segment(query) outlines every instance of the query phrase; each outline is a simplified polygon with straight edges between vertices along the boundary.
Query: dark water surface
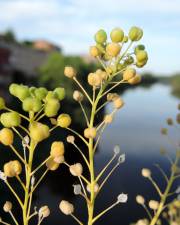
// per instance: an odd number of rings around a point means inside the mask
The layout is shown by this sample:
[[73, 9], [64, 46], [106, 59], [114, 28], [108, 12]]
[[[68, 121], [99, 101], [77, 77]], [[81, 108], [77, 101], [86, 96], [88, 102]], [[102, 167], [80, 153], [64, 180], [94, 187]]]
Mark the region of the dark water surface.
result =
[[[168, 171], [168, 161], [160, 155], [159, 150], [161, 146], [166, 146], [173, 156], [173, 149], [166, 140], [160, 133], [161, 127], [165, 125], [165, 121], [168, 116], [175, 117], [177, 111], [176, 107], [179, 100], [171, 96], [169, 87], [157, 84], [149, 89], [138, 88], [134, 90], [128, 90], [122, 96], [125, 102], [124, 108], [116, 114], [114, 121], [106, 130], [100, 143], [96, 157], [96, 170], [99, 171], [111, 157], [113, 153], [113, 147], [118, 144], [122, 152], [126, 154], [126, 161], [115, 172], [109, 180], [100, 194], [97, 198], [96, 203], [96, 212], [99, 212], [112, 204], [116, 199], [118, 194], [123, 193], [128, 193], [129, 199], [127, 203], [119, 205], [104, 216], [96, 224], [103, 225], [101, 224], [127, 225], [145, 216], [143, 209], [135, 203], [135, 195], [140, 194], [146, 196], [147, 200], [157, 198], [155, 191], [149, 182], [141, 176], [141, 168], [146, 167], [152, 168], [153, 175], [163, 188], [164, 183], [161, 181], [160, 174], [153, 164], [157, 163], [161, 164], [164, 169]], [[81, 197], [73, 195], [72, 183], [77, 183], [76, 179], [73, 179], [68, 173], [67, 169], [63, 165], [58, 171], [50, 173], [44, 180], [42, 184], [35, 194], [34, 204], [38, 206], [48, 204], [51, 210], [51, 216], [43, 223], [49, 225], [64, 224], [76, 224], [71, 217], [65, 216], [59, 212], [58, 208], [59, 200], [66, 199], [74, 203], [75, 209], [75, 214], [80, 218], [85, 219], [86, 211], [86, 207]], [[8, 199], [8, 194], [1, 196], [0, 203]], [[105, 111], [109, 112], [112, 110], [110, 104]], [[71, 162], [78, 162], [78, 159], [74, 157]], [[4, 190], [4, 186], [0, 185], [1, 194]], [[73, 150], [69, 147], [68, 154], [70, 155]], [[172, 130], [173, 137], [175, 135]]]

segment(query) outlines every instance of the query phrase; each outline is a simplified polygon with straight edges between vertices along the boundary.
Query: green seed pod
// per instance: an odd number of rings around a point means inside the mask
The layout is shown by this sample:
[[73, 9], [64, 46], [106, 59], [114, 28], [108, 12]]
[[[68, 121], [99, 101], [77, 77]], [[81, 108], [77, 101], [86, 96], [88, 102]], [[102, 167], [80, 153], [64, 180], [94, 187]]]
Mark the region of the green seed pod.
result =
[[29, 88], [30, 95], [34, 96], [35, 95], [35, 91], [37, 88], [33, 86]]
[[142, 29], [134, 26], [134, 27], [131, 28], [129, 32], [129, 37], [131, 41], [138, 41], [142, 38], [143, 34], [143, 33]]
[[5, 101], [1, 96], [0, 98], [0, 110], [4, 109], [5, 107]]
[[121, 45], [120, 45], [116, 43], [109, 43], [106, 48], [106, 50], [107, 54], [113, 57], [116, 57], [119, 53], [121, 49]]
[[137, 52], [141, 50], [145, 50], [145, 46], [143, 45], [137, 45], [134, 50], [134, 53], [137, 54]]
[[3, 126], [8, 128], [13, 127], [19, 126], [21, 122], [21, 118], [19, 114], [16, 112], [8, 112], [1, 114], [1, 118], [0, 119]]
[[29, 129], [30, 133], [30, 137], [36, 142], [40, 142], [45, 139], [49, 137], [50, 133], [49, 131], [49, 127], [46, 125], [39, 122], [34, 122], [30, 125]]
[[147, 60], [140, 62], [136, 62], [136, 66], [139, 68], [143, 67], [145, 64], [146, 66]]
[[9, 88], [10, 93], [21, 100], [22, 101], [29, 96], [30, 96], [29, 88], [26, 86], [25, 85], [11, 84]]
[[126, 66], [127, 65], [131, 65], [130, 64], [134, 63], [134, 58], [131, 56], [129, 56], [125, 61]]
[[71, 122], [71, 117], [67, 114], [60, 114], [57, 119], [57, 125], [63, 128], [66, 128], [70, 126]]
[[61, 87], [56, 88], [53, 92], [54, 94], [55, 92], [55, 94], [58, 98], [60, 101], [64, 99], [65, 97], [65, 89]]
[[107, 38], [107, 36], [106, 32], [102, 29], [101, 29], [95, 34], [94, 38], [97, 43], [102, 44], [105, 42], [106, 42]]
[[57, 98], [56, 92], [55, 94], [53, 91], [48, 91], [48, 92], [45, 99], [47, 101], [52, 98]]
[[33, 112], [37, 112], [41, 109], [42, 105], [41, 101], [37, 98], [30, 97], [26, 98], [23, 102], [22, 107], [24, 111], [28, 112], [33, 111]]
[[60, 104], [58, 100], [54, 98], [49, 99], [47, 102], [46, 100], [45, 107], [44, 111], [46, 116], [48, 117], [52, 117], [56, 116], [60, 107]]
[[120, 28], [116, 28], [112, 30], [110, 35], [112, 42], [119, 43], [117, 42], [122, 42], [124, 37], [124, 31]]
[[48, 92], [46, 88], [42, 87], [35, 89], [34, 93], [37, 99], [38, 98], [39, 100], [43, 100], [46, 96]]
[[138, 50], [140, 51], [137, 51], [136, 57], [138, 62], [143, 62], [147, 61], [148, 57], [148, 56], [147, 52], [143, 50]]
[[20, 85], [14, 83], [9, 86], [9, 90], [10, 94], [16, 96], [17, 92], [17, 90], [19, 86]]

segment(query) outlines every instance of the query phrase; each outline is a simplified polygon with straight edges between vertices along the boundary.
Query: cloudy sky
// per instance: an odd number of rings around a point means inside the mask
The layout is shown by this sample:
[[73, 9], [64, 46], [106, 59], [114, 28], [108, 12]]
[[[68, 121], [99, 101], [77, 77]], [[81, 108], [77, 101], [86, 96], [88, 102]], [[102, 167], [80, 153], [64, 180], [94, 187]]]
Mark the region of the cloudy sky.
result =
[[127, 33], [131, 26], [135, 25], [144, 29], [144, 37], [141, 42], [146, 44], [149, 55], [149, 62], [145, 69], [147, 71], [152, 71], [161, 74], [175, 73], [180, 70], [180, 61], [179, 57], [180, 49], [180, 0], [93, 0], [0, 0], [0, 33], [8, 28], [12, 28], [17, 34], [18, 39], [46, 39], [62, 46], [65, 54], [87, 54], [89, 45], [93, 44], [93, 35], [99, 28], [103, 28], [108, 32], [115, 27], [122, 27]]

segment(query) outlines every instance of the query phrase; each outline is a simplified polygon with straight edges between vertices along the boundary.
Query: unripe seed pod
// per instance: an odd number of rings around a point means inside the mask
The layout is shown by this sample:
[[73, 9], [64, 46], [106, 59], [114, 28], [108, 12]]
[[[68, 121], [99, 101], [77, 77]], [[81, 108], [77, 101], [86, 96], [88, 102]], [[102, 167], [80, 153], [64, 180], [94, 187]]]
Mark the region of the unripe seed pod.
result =
[[13, 83], [9, 86], [9, 90], [10, 94], [16, 96], [17, 92], [17, 90], [19, 86], [18, 84]]
[[128, 68], [124, 71], [123, 76], [123, 80], [126, 80], [127, 81], [134, 77], [135, 77], [136, 73], [136, 70], [132, 68]]
[[46, 88], [42, 87], [38, 88], [37, 87], [34, 91], [34, 93], [37, 99], [38, 98], [39, 100], [43, 100], [46, 96], [48, 92]]
[[7, 113], [2, 113], [0, 119], [3, 126], [8, 128], [13, 127], [19, 126], [21, 122], [21, 118], [19, 114], [16, 112], [5, 112]]
[[9, 89], [10, 93], [18, 98], [22, 101], [26, 98], [30, 96], [29, 88], [28, 87], [24, 85], [13, 84], [11, 85], [10, 85]]
[[22, 167], [19, 161], [17, 160], [13, 160], [15, 161], [11, 161], [5, 164], [4, 165], [4, 172], [5, 176], [10, 177], [14, 177], [20, 175], [22, 171]]
[[138, 51], [145, 50], [145, 46], [143, 45], [137, 45], [135, 48], [134, 52], [136, 55]]
[[137, 50], [136, 57], [138, 62], [143, 62], [147, 61], [148, 57], [148, 56], [147, 52], [143, 50], [139, 50], [138, 52]]
[[29, 129], [30, 133], [30, 137], [36, 142], [40, 142], [45, 139], [49, 137], [50, 133], [49, 131], [49, 127], [46, 125], [39, 122], [34, 122], [30, 125]]
[[22, 107], [24, 111], [29, 112], [31, 111], [36, 112], [40, 111], [41, 107], [42, 107], [42, 103], [41, 102], [38, 98], [29, 97], [27, 98], [24, 100], [23, 99]]
[[60, 142], [55, 141], [57, 142], [53, 142], [51, 146], [51, 148], [50, 155], [55, 158], [56, 157], [58, 157], [64, 155], [64, 153], [65, 151], [63, 142], [58, 141]]
[[12, 208], [12, 203], [10, 201], [6, 201], [3, 207], [3, 210], [6, 212], [11, 212]]
[[53, 91], [48, 91], [47, 95], [46, 96], [45, 101], [47, 101], [53, 98], [57, 98], [56, 92], [55, 94]]
[[73, 99], [76, 101], [81, 102], [82, 101], [84, 97], [82, 93], [80, 91], [76, 90], [75, 90], [73, 94]]
[[71, 121], [71, 117], [67, 114], [60, 114], [57, 119], [57, 125], [63, 128], [67, 128], [70, 126], [72, 119]]
[[69, 78], [71, 78], [71, 79], [75, 77], [77, 73], [75, 69], [74, 68], [70, 66], [66, 66], [64, 70], [64, 75]]
[[50, 158], [46, 163], [46, 166], [49, 170], [53, 171], [57, 170], [60, 164], [54, 161], [54, 158]]
[[96, 128], [94, 127], [90, 128], [86, 128], [84, 131], [84, 136], [89, 139], [90, 138], [95, 138], [97, 133], [96, 130]]
[[136, 74], [136, 76], [128, 80], [128, 83], [132, 85], [133, 85], [137, 84], [141, 82], [141, 76], [140, 76]]
[[124, 104], [123, 100], [120, 98], [118, 98], [114, 100], [113, 103], [115, 108], [118, 109], [122, 108]]
[[144, 205], [145, 204], [145, 200], [143, 196], [139, 195], [137, 195], [136, 198], [136, 202], [141, 205]]
[[94, 37], [96, 42], [99, 44], [101, 44], [105, 43], [107, 39], [107, 35], [105, 31], [102, 29], [100, 29], [95, 35]]
[[45, 218], [49, 216], [50, 215], [50, 211], [49, 207], [45, 205], [46, 206], [42, 206], [39, 210], [39, 217], [41, 218]]
[[55, 93], [58, 98], [59, 101], [63, 100], [65, 97], [65, 89], [61, 87], [57, 87], [59, 88], [54, 88], [56, 89], [52, 92]]
[[129, 37], [131, 41], [138, 41], [142, 38], [143, 34], [143, 33], [142, 29], [134, 26], [134, 27], [131, 28], [129, 32]]
[[110, 36], [112, 41], [112, 42], [119, 43], [117, 42], [122, 42], [124, 37], [124, 31], [120, 28], [114, 28], [111, 32]]
[[115, 57], [120, 53], [121, 47], [119, 44], [115, 43], [111, 43], [106, 46], [106, 50], [107, 54], [113, 57]]
[[37, 88], [33, 86], [29, 88], [30, 95], [34, 96], [35, 95], [35, 91]]
[[0, 110], [4, 109], [5, 107], [5, 101], [1, 96], [0, 98]]
[[96, 57], [100, 55], [100, 53], [97, 47], [95, 46], [91, 46], [89, 52], [92, 57]]
[[141, 172], [143, 177], [147, 178], [151, 177], [151, 171], [149, 169], [145, 168], [143, 168]]
[[136, 66], [139, 68], [141, 68], [148, 63], [147, 62], [148, 59], [145, 60], [141, 62], [136, 61], [138, 62], [136, 62]]
[[66, 215], [70, 215], [73, 214], [74, 210], [74, 206], [70, 203], [68, 201], [62, 200], [59, 205], [59, 208], [62, 212], [63, 213]]
[[107, 124], [112, 123], [113, 119], [113, 117], [110, 113], [109, 115], [106, 115], [104, 119], [105, 124]]
[[77, 176], [80, 177], [81, 176], [83, 172], [83, 168], [81, 164], [80, 163], [76, 163], [76, 164], [70, 166], [69, 168], [70, 172], [73, 176]]
[[102, 79], [100, 75], [95, 73], [90, 73], [88, 76], [88, 83], [92, 86], [99, 87], [101, 85], [102, 81]]
[[0, 142], [4, 145], [8, 146], [13, 144], [14, 139], [14, 135], [12, 131], [13, 130], [11, 130], [8, 128], [3, 128], [0, 132]]
[[60, 104], [58, 100], [54, 98], [49, 99], [47, 102], [46, 100], [44, 111], [46, 116], [48, 117], [52, 117], [56, 116], [60, 107]]
[[159, 206], [159, 202], [154, 200], [150, 200], [149, 203], [149, 207], [154, 210], [157, 210]]

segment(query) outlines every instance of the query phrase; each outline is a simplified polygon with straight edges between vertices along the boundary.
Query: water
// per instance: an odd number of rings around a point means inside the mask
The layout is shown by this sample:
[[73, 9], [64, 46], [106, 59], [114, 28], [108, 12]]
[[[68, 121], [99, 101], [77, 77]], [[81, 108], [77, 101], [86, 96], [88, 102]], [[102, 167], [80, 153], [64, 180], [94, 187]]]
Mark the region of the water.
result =
[[[161, 127], [165, 125], [166, 118], [170, 116], [175, 117], [177, 111], [176, 107], [179, 101], [170, 94], [170, 87], [157, 84], [148, 89], [140, 88], [133, 90], [127, 90], [122, 96], [125, 102], [124, 108], [116, 114], [114, 121], [106, 130], [100, 143], [96, 157], [96, 170], [99, 171], [111, 157], [113, 153], [113, 146], [117, 144], [121, 147], [121, 152], [126, 154], [126, 161], [114, 173], [107, 183], [97, 199], [96, 212], [99, 212], [112, 204], [116, 200], [118, 193], [128, 193], [129, 199], [127, 203], [119, 205], [104, 216], [96, 224], [100, 224], [127, 225], [135, 221], [139, 218], [145, 217], [146, 215], [141, 207], [135, 203], [135, 195], [140, 194], [145, 195], [147, 199], [157, 198], [155, 191], [148, 181], [140, 176], [141, 168], [146, 167], [150, 167], [157, 182], [160, 182], [162, 187], [165, 183], [161, 182], [160, 174], [153, 164], [157, 163], [161, 164], [164, 169], [168, 171], [168, 162], [160, 155], [159, 150], [161, 146], [166, 146], [173, 157], [173, 148], [160, 133]], [[58, 208], [59, 200], [66, 199], [74, 203], [75, 209], [75, 214], [83, 220], [86, 214], [86, 207], [81, 197], [77, 197], [73, 195], [73, 191], [72, 184], [78, 181], [70, 176], [66, 168], [63, 166], [57, 171], [49, 174], [35, 194], [34, 204], [38, 206], [48, 204], [51, 209], [51, 216], [43, 224], [76, 224], [71, 217], [65, 216], [59, 212]], [[111, 105], [107, 105], [106, 112], [111, 112]], [[74, 156], [70, 147], [68, 154]], [[78, 159], [73, 158], [72, 162], [76, 162]], [[173, 138], [175, 133], [172, 130]]]

